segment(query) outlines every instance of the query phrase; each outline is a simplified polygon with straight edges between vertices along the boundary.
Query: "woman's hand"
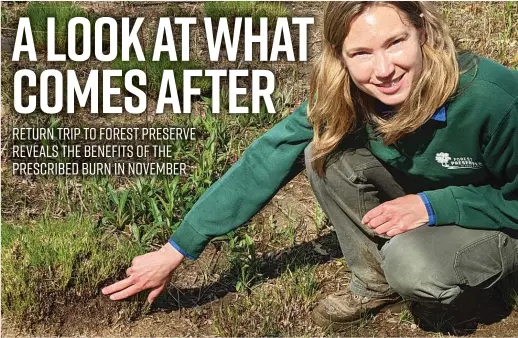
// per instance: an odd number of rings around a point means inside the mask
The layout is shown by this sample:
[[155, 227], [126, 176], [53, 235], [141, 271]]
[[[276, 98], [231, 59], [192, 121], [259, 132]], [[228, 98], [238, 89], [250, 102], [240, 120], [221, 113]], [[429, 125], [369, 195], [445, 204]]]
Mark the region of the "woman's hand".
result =
[[428, 213], [422, 199], [417, 195], [408, 195], [383, 203], [366, 213], [361, 222], [371, 228], [378, 234], [385, 234], [391, 237], [411, 230], [428, 223]]
[[185, 257], [173, 247], [170, 243], [166, 243], [163, 247], [156, 251], [148, 253], [144, 255], [135, 257], [132, 262], [132, 266], [126, 270], [127, 278], [117, 282], [102, 289], [102, 294], [109, 295], [111, 300], [120, 300], [128, 297], [147, 289], [152, 289], [148, 297], [148, 302], [152, 303], [157, 296], [166, 288], [170, 281], [173, 272]]

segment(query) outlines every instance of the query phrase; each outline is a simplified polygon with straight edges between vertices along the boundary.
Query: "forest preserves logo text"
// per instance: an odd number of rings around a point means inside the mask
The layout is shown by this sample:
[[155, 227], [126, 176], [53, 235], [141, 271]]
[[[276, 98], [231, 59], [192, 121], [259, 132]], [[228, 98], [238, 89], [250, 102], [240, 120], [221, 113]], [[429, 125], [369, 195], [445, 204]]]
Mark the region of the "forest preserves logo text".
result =
[[483, 163], [475, 161], [470, 157], [458, 157], [452, 158], [449, 153], [441, 152], [436, 154], [435, 160], [439, 163], [444, 167], [448, 169], [479, 169], [483, 167]]

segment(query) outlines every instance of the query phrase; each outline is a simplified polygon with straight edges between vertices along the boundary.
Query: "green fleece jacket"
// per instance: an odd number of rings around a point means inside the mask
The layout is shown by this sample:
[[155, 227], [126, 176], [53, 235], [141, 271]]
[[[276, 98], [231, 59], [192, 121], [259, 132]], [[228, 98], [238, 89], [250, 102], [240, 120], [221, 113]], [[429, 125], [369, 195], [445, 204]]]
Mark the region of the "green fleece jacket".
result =
[[[458, 93], [444, 106], [445, 121], [432, 119], [416, 131], [400, 139], [396, 144], [387, 146], [370, 131], [367, 146], [376, 157], [399, 171], [405, 178], [405, 188], [408, 193], [425, 193], [435, 214], [435, 225], [454, 224], [467, 228], [496, 229], [509, 228], [518, 229], [518, 72], [507, 68], [488, 59], [478, 58], [478, 66], [462, 74]], [[224, 176], [212, 185], [201, 197], [186, 216], [183, 222], [169, 240], [172, 245], [189, 258], [197, 258], [209, 241], [214, 237], [225, 234], [246, 222], [267, 204], [277, 191], [304, 168], [303, 151], [313, 138], [313, 129], [306, 116], [307, 104], [304, 103], [291, 114], [254, 142]]]

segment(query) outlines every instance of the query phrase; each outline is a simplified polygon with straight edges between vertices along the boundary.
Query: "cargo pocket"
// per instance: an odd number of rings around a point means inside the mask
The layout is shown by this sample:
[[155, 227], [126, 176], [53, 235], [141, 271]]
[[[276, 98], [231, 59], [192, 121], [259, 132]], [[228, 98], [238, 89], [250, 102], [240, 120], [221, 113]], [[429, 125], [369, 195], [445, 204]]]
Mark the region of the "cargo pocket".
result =
[[490, 287], [503, 277], [512, 271], [516, 258], [516, 253], [509, 237], [503, 233], [495, 232], [463, 248], [456, 253], [454, 267], [459, 283], [473, 287], [477, 286], [486, 288]]

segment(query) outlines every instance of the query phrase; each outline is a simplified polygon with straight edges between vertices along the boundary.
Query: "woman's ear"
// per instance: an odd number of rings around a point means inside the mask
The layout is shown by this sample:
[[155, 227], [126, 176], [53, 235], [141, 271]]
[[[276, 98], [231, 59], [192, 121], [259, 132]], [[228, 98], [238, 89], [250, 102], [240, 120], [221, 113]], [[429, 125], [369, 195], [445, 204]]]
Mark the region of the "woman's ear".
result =
[[420, 16], [423, 24], [421, 28], [419, 30], [419, 38], [421, 48], [424, 44], [425, 44], [427, 36], [426, 37], [425, 21], [424, 17], [424, 13], [421, 13]]
[[426, 29], [423, 28], [419, 29], [419, 40], [421, 48], [424, 44], [425, 44], [427, 39], [427, 35], [425, 30]]

